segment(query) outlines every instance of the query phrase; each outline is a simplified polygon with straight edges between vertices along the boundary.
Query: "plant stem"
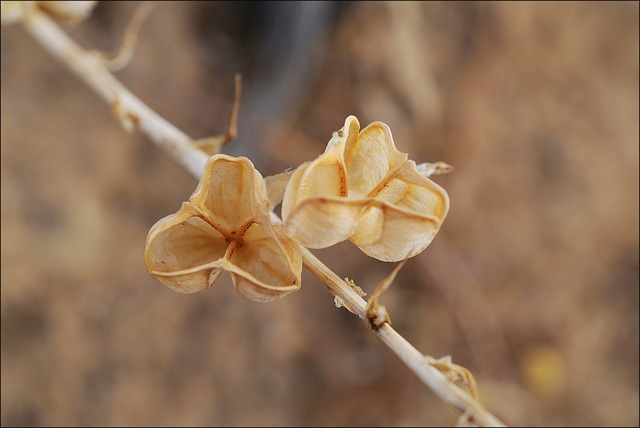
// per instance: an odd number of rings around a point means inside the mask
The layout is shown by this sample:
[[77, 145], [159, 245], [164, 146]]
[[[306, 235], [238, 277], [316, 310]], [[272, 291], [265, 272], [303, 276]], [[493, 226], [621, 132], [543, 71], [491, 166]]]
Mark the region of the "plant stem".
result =
[[[444, 401], [461, 412], [469, 412], [471, 420], [481, 426], [505, 426], [502, 422], [489, 412], [476, 400], [465, 391], [452, 382], [442, 373], [430, 364], [434, 359], [421, 353], [388, 324], [384, 323], [379, 329], [373, 330], [383, 341], [387, 346], [393, 350], [412, 371]], [[366, 312], [366, 302], [344, 281], [318, 259], [306, 248], [300, 246], [305, 267], [327, 285], [330, 290], [341, 298], [350, 310], [364, 320], [368, 320]]]
[[[23, 21], [24, 28], [51, 54], [57, 58], [75, 74], [91, 87], [101, 98], [109, 104], [115, 116], [128, 131], [137, 129], [163, 149], [167, 150], [174, 158], [196, 178], [200, 179], [209, 156], [194, 146], [191, 138], [155, 112], [136, 97], [107, 70], [97, 55], [92, 55], [79, 46], [43, 12], [36, 7]], [[430, 364], [434, 359], [422, 354], [387, 323], [383, 323], [378, 329], [372, 329], [388, 347], [392, 349], [413, 372], [445, 402], [469, 416], [469, 420], [481, 426], [505, 426], [468, 393], [451, 381], [440, 371]], [[333, 293], [341, 298], [347, 308], [368, 323], [366, 303], [350, 286], [312, 254], [308, 249], [301, 247], [304, 265], [325, 284]], [[280, 220], [274, 215], [275, 222]]]
[[191, 138], [168, 121], [160, 116], [134, 95], [107, 70], [98, 54], [90, 54], [73, 41], [46, 13], [41, 11], [37, 6], [22, 21], [24, 27], [47, 51], [58, 59], [76, 75], [86, 83], [105, 101], [110, 105], [113, 113], [127, 131], [138, 130], [171, 154], [178, 163], [199, 179], [209, 156], [194, 146]]

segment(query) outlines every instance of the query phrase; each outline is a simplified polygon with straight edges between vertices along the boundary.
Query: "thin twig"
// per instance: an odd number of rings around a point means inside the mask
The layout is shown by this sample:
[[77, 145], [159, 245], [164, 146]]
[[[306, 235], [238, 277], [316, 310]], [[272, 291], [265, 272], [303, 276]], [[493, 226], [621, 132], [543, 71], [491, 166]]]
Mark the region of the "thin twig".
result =
[[143, 24], [153, 9], [155, 4], [151, 1], [145, 1], [140, 4], [134, 13], [132, 18], [126, 30], [121, 43], [115, 51], [108, 53], [96, 50], [92, 52], [99, 57], [107, 69], [113, 72], [120, 70], [128, 65], [133, 57], [138, 38], [138, 34]]
[[[24, 28], [49, 52], [56, 57], [94, 90], [111, 106], [113, 112], [127, 130], [138, 130], [147, 136], [155, 143], [168, 152], [197, 179], [201, 178], [208, 155], [195, 147], [191, 138], [156, 113], [136, 97], [107, 70], [101, 61], [81, 48], [71, 39], [44, 13], [36, 7], [23, 21]], [[443, 400], [466, 415], [471, 422], [483, 426], [505, 426], [468, 393], [454, 383], [435, 367], [437, 360], [422, 354], [387, 323], [383, 323], [376, 329], [372, 329], [388, 347], [392, 349], [413, 372]], [[341, 298], [345, 307], [369, 324], [367, 316], [367, 303], [350, 286], [312, 254], [308, 249], [301, 247], [304, 265], [330, 289], [333, 294]], [[280, 220], [273, 214], [274, 221]]]

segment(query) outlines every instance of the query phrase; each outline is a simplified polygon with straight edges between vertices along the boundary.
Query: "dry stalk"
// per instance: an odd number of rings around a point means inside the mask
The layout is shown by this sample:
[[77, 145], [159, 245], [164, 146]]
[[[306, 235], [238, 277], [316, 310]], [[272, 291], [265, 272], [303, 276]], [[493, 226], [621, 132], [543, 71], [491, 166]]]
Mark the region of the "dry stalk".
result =
[[[475, 398], [452, 382], [438, 369], [434, 365], [438, 360], [423, 354], [410, 344], [406, 339], [393, 329], [389, 323], [384, 323], [377, 329], [372, 329], [383, 341], [390, 348], [395, 352], [412, 371], [444, 401], [456, 409], [469, 416], [470, 420], [480, 426], [505, 426], [502, 422], [482, 406]], [[356, 291], [312, 254], [308, 249], [301, 247], [305, 267], [326, 284], [329, 289], [343, 300], [343, 305], [366, 322], [369, 323], [367, 312], [367, 303]]]
[[[99, 57], [81, 48], [44, 13], [36, 7], [22, 21], [24, 28], [49, 52], [92, 88], [100, 97], [110, 105], [113, 113], [127, 131], [138, 130], [168, 152], [196, 178], [200, 179], [209, 156], [195, 144], [193, 139], [156, 113], [136, 97], [111, 74]], [[505, 426], [502, 422], [489, 412], [472, 396], [446, 376], [442, 367], [447, 363], [422, 354], [397, 332], [386, 321], [372, 329], [388, 347], [392, 349], [413, 372], [444, 401], [462, 413], [463, 421], [481, 426]], [[307, 248], [300, 247], [304, 265], [325, 284], [333, 294], [341, 298], [344, 306], [362, 319], [370, 326], [367, 303], [354, 289], [313, 255]], [[447, 167], [425, 165], [425, 172], [432, 173]], [[272, 221], [280, 222], [279, 218], [272, 212]], [[449, 370], [455, 370], [455, 365], [449, 365]]]
[[134, 95], [108, 71], [100, 57], [89, 53], [77, 44], [45, 13], [35, 6], [22, 22], [25, 29], [51, 54], [57, 58], [75, 74], [91, 87], [102, 99], [110, 105], [112, 112], [127, 131], [138, 130], [172, 155], [177, 162], [198, 178], [202, 175], [208, 156], [193, 144], [193, 139], [156, 113]]

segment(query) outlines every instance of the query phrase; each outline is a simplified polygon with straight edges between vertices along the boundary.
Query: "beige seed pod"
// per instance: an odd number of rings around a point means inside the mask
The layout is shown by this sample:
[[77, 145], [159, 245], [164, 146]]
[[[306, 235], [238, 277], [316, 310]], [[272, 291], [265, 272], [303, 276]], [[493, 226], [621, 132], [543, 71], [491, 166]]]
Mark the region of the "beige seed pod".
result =
[[269, 220], [269, 208], [264, 181], [249, 159], [243, 157], [237, 158], [220, 154], [209, 158], [202, 179], [189, 201], [184, 203], [178, 212], [158, 221], [151, 229], [148, 235], [145, 248], [145, 260], [148, 271], [171, 289], [183, 293], [192, 293], [211, 287], [223, 269], [231, 274], [236, 292], [256, 301], [267, 302], [299, 289], [302, 263], [298, 245], [285, 235], [280, 226], [271, 224]]
[[366, 254], [379, 260], [396, 262], [417, 255], [431, 243], [447, 213], [450, 204], [447, 192], [434, 182], [419, 173], [414, 162], [396, 149], [389, 127], [382, 122], [373, 122], [359, 133], [359, 124], [355, 116], [348, 116], [343, 128], [332, 137], [324, 154], [313, 161], [302, 165], [293, 175], [284, 194], [282, 210], [285, 232], [303, 245], [310, 248], [324, 248], [349, 238]]

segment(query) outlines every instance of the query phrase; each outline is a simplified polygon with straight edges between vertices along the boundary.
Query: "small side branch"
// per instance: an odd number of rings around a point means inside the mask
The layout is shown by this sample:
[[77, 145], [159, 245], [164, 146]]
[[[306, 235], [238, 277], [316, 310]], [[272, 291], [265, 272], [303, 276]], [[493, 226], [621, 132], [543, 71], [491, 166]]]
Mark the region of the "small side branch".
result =
[[228, 128], [226, 133], [220, 136], [217, 136], [200, 139], [193, 142], [199, 149], [210, 155], [219, 153], [222, 147], [223, 146], [237, 137], [237, 123], [241, 93], [242, 81], [240, 73], [236, 73], [235, 78], [235, 96]]
[[100, 59], [107, 69], [113, 72], [120, 70], [128, 65], [133, 56], [137, 42], [138, 34], [143, 24], [154, 8], [154, 3], [151, 1], [145, 1], [140, 4], [136, 10], [125, 32], [122, 42], [114, 52], [110, 53], [99, 51], [90, 51]]

